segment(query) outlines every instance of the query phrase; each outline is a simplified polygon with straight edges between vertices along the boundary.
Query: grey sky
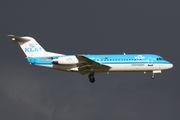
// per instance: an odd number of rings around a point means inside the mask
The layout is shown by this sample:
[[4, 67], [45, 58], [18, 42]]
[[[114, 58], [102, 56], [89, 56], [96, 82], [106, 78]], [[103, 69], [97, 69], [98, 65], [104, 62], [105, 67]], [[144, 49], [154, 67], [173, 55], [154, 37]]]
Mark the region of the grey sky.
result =
[[[131, 119], [136, 120], [180, 120], [180, 95], [179, 58], [180, 8], [180, 1], [176, 0], [171, 1], [165, 0], [159, 0], [147, 1], [143, 0], [133, 1], [128, 0], [112, 1], [103, 0], [89, 1], [80, 0], [74, 1], [40, 1], [2, 0], [0, 6], [0, 34], [2, 43], [0, 48], [1, 54], [1, 59], [0, 100], [0, 120], [30, 120], [34, 119], [41, 120], [79, 120], [120, 119], [127, 120]], [[79, 74], [60, 71], [39, 67], [29, 65], [25, 59], [25, 55], [17, 44], [12, 44], [11, 39], [6, 36], [12, 34], [19, 36], [30, 36], [36, 39], [42, 45], [45, 50], [65, 54], [121, 54], [124, 52], [127, 54], [134, 53], [151, 54], [157, 54], [172, 62], [174, 66], [172, 70], [165, 71], [161, 74], [157, 74], [155, 80], [151, 80], [151, 72], [144, 75], [141, 73], [111, 73], [108, 75], [105, 73], [95, 74], [96, 81], [93, 85], [89, 81], [87, 75], [83, 76]]]

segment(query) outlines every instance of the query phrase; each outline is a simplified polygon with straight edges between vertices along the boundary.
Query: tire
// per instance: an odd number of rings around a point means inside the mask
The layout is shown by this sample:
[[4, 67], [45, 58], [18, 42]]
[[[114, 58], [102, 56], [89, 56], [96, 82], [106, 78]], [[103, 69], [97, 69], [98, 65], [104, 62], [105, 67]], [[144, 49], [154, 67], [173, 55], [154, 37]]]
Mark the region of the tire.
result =
[[94, 77], [93, 79], [92, 77], [90, 80], [91, 83], [94, 83], [95, 81]]
[[94, 74], [89, 74], [89, 76], [88, 76], [91, 83], [94, 83], [95, 81]]
[[91, 79], [95, 77], [91, 74], [89, 74], [88, 78], [89, 76], [89, 79]]

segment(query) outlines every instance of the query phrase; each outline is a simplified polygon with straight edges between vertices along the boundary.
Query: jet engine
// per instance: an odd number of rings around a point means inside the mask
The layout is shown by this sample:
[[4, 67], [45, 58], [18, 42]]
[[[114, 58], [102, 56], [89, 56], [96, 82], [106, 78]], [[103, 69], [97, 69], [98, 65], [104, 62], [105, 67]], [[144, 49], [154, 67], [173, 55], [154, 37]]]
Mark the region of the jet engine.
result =
[[78, 63], [78, 59], [74, 56], [64, 56], [66, 57], [61, 57], [55, 58], [52, 60], [54, 64], [70, 64], [68, 65], [73, 64], [77, 64]]

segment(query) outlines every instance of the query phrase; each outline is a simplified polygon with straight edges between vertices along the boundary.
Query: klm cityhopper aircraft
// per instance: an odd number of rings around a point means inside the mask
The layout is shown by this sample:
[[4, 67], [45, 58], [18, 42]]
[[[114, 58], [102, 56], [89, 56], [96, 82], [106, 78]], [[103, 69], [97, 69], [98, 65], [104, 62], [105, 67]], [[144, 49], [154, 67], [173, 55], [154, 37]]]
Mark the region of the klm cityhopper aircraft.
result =
[[100, 55], [67, 55], [54, 53], [45, 51], [36, 41], [36, 40], [31, 37], [19, 37], [12, 35], [7, 35], [12, 38], [13, 42], [14, 43], [18, 43], [26, 55], [27, 56], [27, 60], [30, 64], [60, 70], [70, 72], [75, 72], [79, 73], [83, 75], [85, 74], [89, 74], [89, 79], [91, 83], [95, 82], [94, 74], [97, 73], [108, 72], [106, 73], [113, 72], [144, 72], [144, 73], [148, 72], [152, 72], [152, 79], [156, 78], [155, 77], [154, 74], [157, 73], [161, 73], [161, 71], [170, 69], [174, 66], [171, 63], [163, 59], [161, 56], [152, 54], [130, 54], [126, 55], [124, 52], [124, 54]]

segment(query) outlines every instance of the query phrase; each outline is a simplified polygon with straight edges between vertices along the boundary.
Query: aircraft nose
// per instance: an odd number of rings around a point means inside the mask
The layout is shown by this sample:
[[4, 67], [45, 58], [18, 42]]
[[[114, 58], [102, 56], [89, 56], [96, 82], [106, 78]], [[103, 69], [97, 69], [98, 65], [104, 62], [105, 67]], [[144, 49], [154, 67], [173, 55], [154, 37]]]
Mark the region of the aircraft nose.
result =
[[171, 62], [170, 67], [170, 69], [173, 68], [173, 64]]
[[169, 69], [173, 68], [173, 64], [171, 63], [169, 64], [168, 64], [167, 68], [168, 66], [168, 70]]

